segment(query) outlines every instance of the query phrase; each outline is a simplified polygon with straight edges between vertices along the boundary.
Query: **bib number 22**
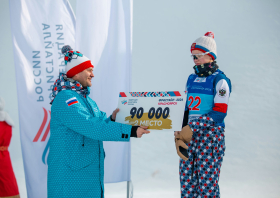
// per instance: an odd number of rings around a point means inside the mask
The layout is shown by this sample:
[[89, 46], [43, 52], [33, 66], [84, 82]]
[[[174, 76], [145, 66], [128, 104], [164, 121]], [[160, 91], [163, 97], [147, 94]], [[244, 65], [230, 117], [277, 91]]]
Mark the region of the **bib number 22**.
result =
[[[201, 98], [198, 96], [195, 97], [195, 98], [192, 96], [191, 95], [188, 99], [188, 101], [191, 101], [188, 107], [190, 108], [188, 109], [194, 111], [198, 111], [201, 109], [199, 108], [198, 108], [201, 103]], [[196, 102], [195, 106], [191, 107], [194, 102]]]

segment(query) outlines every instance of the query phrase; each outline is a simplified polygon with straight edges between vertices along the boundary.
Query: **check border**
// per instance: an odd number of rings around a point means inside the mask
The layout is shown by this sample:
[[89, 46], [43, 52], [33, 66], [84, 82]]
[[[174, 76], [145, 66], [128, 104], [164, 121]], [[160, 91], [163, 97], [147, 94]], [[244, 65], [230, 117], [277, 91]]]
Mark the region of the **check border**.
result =
[[[127, 93], [128, 93], [132, 96], [130, 97], [182, 97], [182, 96], [179, 91], [163, 91], [159, 92], [120, 92], [119, 97], [127, 97], [126, 94]], [[186, 90], [185, 93], [186, 95]]]

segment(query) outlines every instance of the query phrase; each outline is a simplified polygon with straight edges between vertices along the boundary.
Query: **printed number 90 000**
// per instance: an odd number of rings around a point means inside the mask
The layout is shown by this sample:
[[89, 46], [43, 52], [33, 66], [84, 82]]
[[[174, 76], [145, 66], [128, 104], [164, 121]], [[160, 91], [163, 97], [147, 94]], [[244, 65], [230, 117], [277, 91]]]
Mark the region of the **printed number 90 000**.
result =
[[[157, 120], [158, 119], [162, 116], [165, 120], [169, 115], [170, 109], [168, 107], [164, 108], [164, 111], [161, 107], [157, 108], [157, 110], [153, 107], [151, 108], [150, 109], [148, 113], [148, 118], [151, 119], [155, 116]], [[133, 119], [135, 115], [139, 120], [143, 115], [144, 111], [145, 110], [141, 107], [137, 109], [138, 108], [134, 107], [130, 110], [131, 118]]]

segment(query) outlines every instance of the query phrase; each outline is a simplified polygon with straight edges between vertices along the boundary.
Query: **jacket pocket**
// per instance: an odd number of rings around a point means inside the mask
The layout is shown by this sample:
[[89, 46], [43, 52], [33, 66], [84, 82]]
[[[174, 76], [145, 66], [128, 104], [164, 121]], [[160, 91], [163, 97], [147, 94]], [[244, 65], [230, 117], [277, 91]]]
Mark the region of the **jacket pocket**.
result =
[[96, 149], [98, 144], [96, 142], [92, 141], [89, 142], [89, 140], [83, 136], [74, 132], [69, 130], [65, 137], [64, 144], [65, 142], [65, 161], [66, 165], [72, 169], [74, 171], [84, 168], [95, 162], [99, 160], [99, 151], [100, 150]]
[[192, 168], [191, 179], [193, 179], [194, 170], [194, 166], [195, 160], [196, 155], [194, 153], [193, 158], [193, 162], [192, 160], [193, 164], [192, 162]]
[[215, 158], [214, 153], [214, 146], [215, 148], [213, 137], [214, 136], [210, 136], [211, 148], [211, 152], [213, 160]]
[[77, 171], [88, 166], [97, 161], [98, 161], [98, 155], [97, 157], [94, 153], [90, 153], [90, 154], [85, 155], [79, 158], [79, 157], [72, 158], [68, 158], [67, 160], [67, 164], [73, 171]]

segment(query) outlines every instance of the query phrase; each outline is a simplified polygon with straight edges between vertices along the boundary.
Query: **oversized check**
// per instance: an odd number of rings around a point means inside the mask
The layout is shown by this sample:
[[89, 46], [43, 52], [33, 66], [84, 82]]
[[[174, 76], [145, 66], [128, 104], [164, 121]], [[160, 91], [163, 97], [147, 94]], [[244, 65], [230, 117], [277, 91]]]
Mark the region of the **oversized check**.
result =
[[164, 91], [162, 92], [120, 92], [119, 97], [118, 108], [121, 110], [117, 113], [116, 122], [137, 126], [137, 125], [148, 126], [148, 130], [165, 130], [180, 131], [182, 127], [182, 123], [183, 119], [186, 101], [186, 96], [185, 91]]

